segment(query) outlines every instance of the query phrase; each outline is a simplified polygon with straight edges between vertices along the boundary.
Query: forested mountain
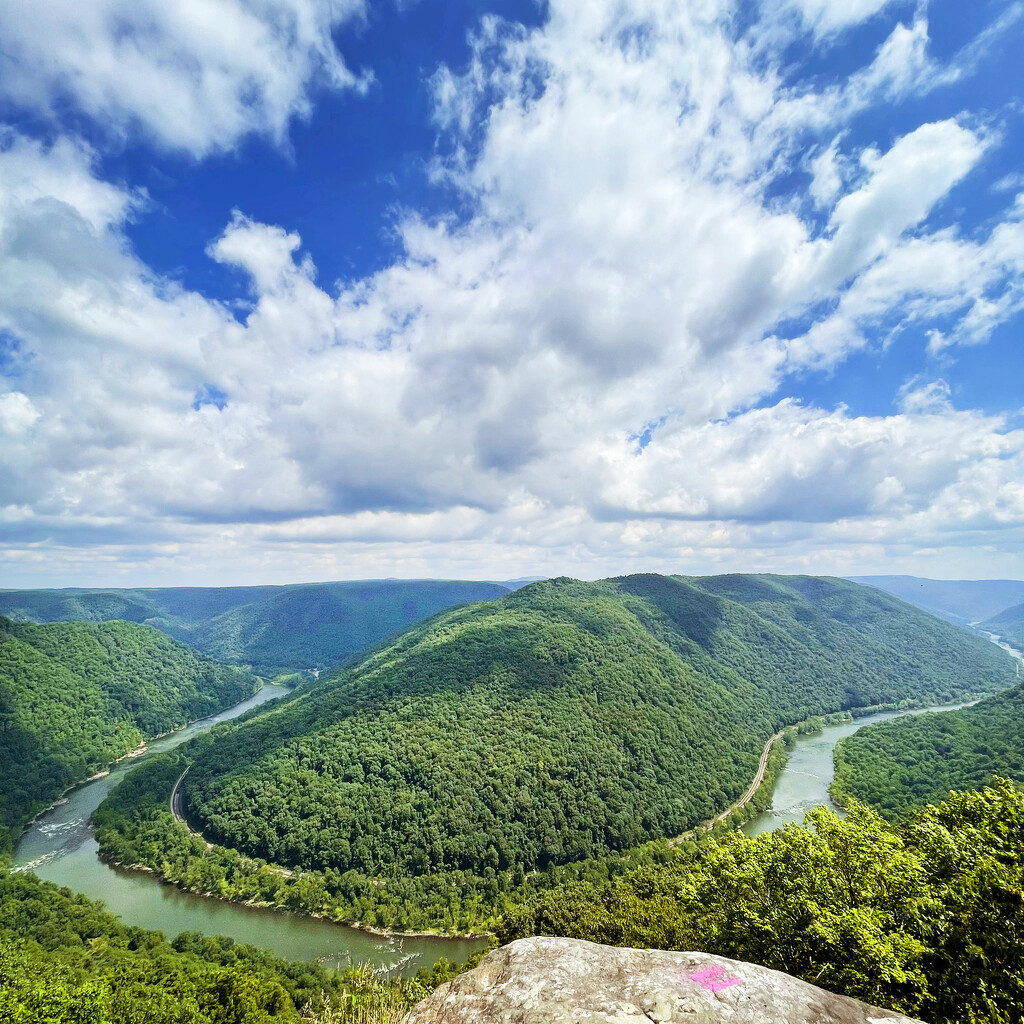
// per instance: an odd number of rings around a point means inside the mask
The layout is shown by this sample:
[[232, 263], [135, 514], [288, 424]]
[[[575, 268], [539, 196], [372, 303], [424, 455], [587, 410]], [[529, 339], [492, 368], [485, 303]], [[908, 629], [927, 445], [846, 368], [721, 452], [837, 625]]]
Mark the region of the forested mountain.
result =
[[42, 622], [74, 620], [101, 621], [117, 619], [148, 624], [222, 662], [250, 665], [265, 675], [288, 669], [327, 668], [444, 609], [505, 595], [514, 584], [434, 580], [412, 581], [382, 580], [283, 586], [114, 590], [76, 590], [0, 591], [0, 613], [16, 620]]
[[[539, 885], [551, 871], [528, 877], [510, 897], [498, 933], [503, 943], [527, 934], [568, 935], [616, 945], [705, 951], [776, 968], [828, 988], [942, 1024], [976, 1024], [1024, 1020], [1024, 980], [1019, 969], [1019, 937], [1024, 926], [1024, 794], [1003, 780], [984, 792], [961, 794], [894, 827], [858, 804], [845, 821], [821, 807], [811, 813], [807, 828], [790, 827], [750, 839], [737, 832], [672, 849], [660, 845], [637, 866], [622, 865], [616, 877]], [[82, 897], [26, 876], [0, 873], [0, 1019], [21, 1023], [107, 1021], [111, 1024], [261, 1024], [301, 1020], [333, 1024], [400, 1020], [406, 1006], [453, 973], [445, 963], [411, 981], [388, 981], [358, 969], [339, 976], [314, 964], [292, 964], [250, 947], [187, 933], [168, 943], [160, 933], [125, 926]]]
[[960, 710], [901, 718], [867, 727], [840, 741], [835, 750], [836, 773], [832, 791], [838, 800], [853, 796], [873, 806], [889, 817], [898, 817], [915, 808], [944, 799], [953, 790], [979, 789], [997, 775], [1024, 783], [1024, 682], [1007, 691]]
[[1024, 604], [1018, 604], [1003, 611], [982, 624], [982, 628], [998, 635], [1017, 649], [1024, 651]]
[[0, 859], [25, 822], [66, 788], [134, 748], [143, 738], [171, 730], [243, 699], [254, 691], [255, 680], [249, 671], [220, 665], [151, 628], [128, 622], [27, 624], [0, 619]]
[[934, 580], [909, 576], [860, 576], [851, 578], [854, 582], [877, 588], [951, 621], [967, 624], [982, 621], [1012, 606], [1024, 602], [1024, 581], [1006, 580]]
[[457, 871], [488, 879], [624, 849], [652, 838], [679, 833], [712, 816], [740, 795], [753, 777], [764, 741], [780, 726], [817, 714], [883, 702], [946, 700], [966, 691], [988, 691], [1012, 684], [1015, 668], [1008, 655], [979, 638], [874, 590], [832, 578], [736, 576], [685, 579], [645, 575], [588, 583], [562, 579], [533, 584], [502, 599], [444, 613], [326, 681], [197, 745], [184, 793], [188, 817], [209, 839], [279, 863], [373, 876]]

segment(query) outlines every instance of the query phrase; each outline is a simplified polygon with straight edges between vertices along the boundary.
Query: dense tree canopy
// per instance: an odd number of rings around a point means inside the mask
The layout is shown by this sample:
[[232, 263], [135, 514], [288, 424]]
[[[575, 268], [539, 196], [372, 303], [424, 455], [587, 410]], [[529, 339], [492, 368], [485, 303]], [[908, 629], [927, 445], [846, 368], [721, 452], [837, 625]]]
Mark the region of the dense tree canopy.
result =
[[[225, 847], [208, 844], [172, 815], [166, 796], [189, 763], [189, 755], [180, 749], [153, 758], [133, 772], [99, 807], [93, 817], [102, 856], [117, 864], [144, 865], [183, 889], [247, 903], [321, 915], [335, 920], [401, 931], [439, 931], [450, 934], [493, 930], [502, 913], [531, 894], [571, 880], [603, 881], [643, 864], [661, 862], [671, 847], [664, 839], [628, 851], [562, 865], [549, 864], [544, 871], [526, 873], [521, 867], [496, 871], [487, 865], [481, 873], [456, 869], [421, 875], [388, 874], [373, 876], [351, 870], [340, 872], [335, 869], [288, 871]], [[764, 780], [749, 803], [731, 813], [720, 829], [736, 825], [770, 806], [773, 784], [786, 763], [785, 739], [777, 739], [771, 748]], [[676, 846], [690, 848], [692, 836]]]
[[565, 579], [534, 584], [503, 599], [445, 613], [328, 680], [197, 745], [185, 789], [187, 814], [208, 839], [278, 864], [374, 875], [416, 876], [443, 871], [520, 872], [626, 849], [651, 839], [681, 833], [726, 807], [750, 783], [765, 739], [778, 727], [817, 714], [881, 702], [946, 699], [968, 690], [987, 691], [1012, 682], [1013, 662], [993, 645], [879, 592], [831, 579], [732, 576], [696, 579], [635, 576], [589, 584]]
[[161, 932], [126, 926], [97, 903], [29, 875], [0, 873], [0, 1020], [6, 1024], [277, 1024], [361, 1022], [397, 1023], [408, 1007], [451, 973], [446, 964], [407, 981], [381, 978], [365, 967], [339, 973], [315, 963], [288, 962], [258, 947], [237, 944], [231, 939], [184, 933], [169, 941]]
[[31, 624], [0, 621], [0, 858], [27, 819], [51, 802], [64, 788], [98, 770], [136, 746], [144, 738], [168, 731], [242, 700], [254, 691], [255, 681], [250, 672], [220, 665], [149, 627], [124, 622]]
[[868, 727], [839, 742], [835, 752], [836, 771], [832, 794], [841, 802], [851, 795], [871, 805], [888, 817], [898, 817], [913, 809], [944, 799], [951, 790], [982, 788], [995, 774], [1024, 782], [1024, 683], [962, 710], [901, 718]]
[[509, 591], [507, 586], [495, 583], [434, 580], [413, 581], [383, 580], [280, 586], [114, 590], [0, 591], [0, 613], [16, 620], [43, 622], [71, 620], [102, 621], [117, 619], [148, 624], [214, 658], [228, 663], [249, 665], [266, 675], [290, 669], [327, 668], [369, 648], [391, 635], [442, 610], [470, 602], [499, 597]]
[[[961, 794], [896, 826], [855, 801], [847, 821], [818, 808], [809, 826], [748, 839], [737, 833], [670, 844], [658, 840], [711, 817], [747, 788], [765, 739], [783, 725], [868, 705], [935, 702], [1012, 685], [1015, 663], [992, 644], [880, 593], [831, 579], [735, 576], [699, 578], [638, 576], [592, 583], [551, 580], [496, 601], [444, 613], [333, 676], [221, 727], [131, 772], [94, 815], [101, 848], [113, 860], [147, 863], [187, 888], [389, 927], [460, 929], [499, 922], [503, 940], [543, 931], [620, 944], [698, 949], [767, 964], [839, 991], [946, 1024], [1003, 1024], [1024, 1014], [1024, 987], [1016, 963], [1024, 929], [1024, 797], [1006, 780], [981, 793]], [[0, 873], [0, 1018], [15, 1021], [267, 1024], [296, 1020], [302, 1006], [324, 1021], [395, 1019], [449, 969], [409, 983], [386, 983], [360, 971], [341, 978], [224, 940], [187, 935], [174, 939], [122, 925], [89, 901], [26, 876]], [[16, 824], [53, 790], [135, 743], [144, 731], [161, 731], [247, 694], [252, 676], [217, 665], [142, 626], [125, 623], [31, 626], [0, 620], [0, 744], [7, 743], [0, 811]], [[988, 754], [986, 773], [1014, 764], [1022, 687], [980, 703], [947, 731], [946, 753]], [[166, 796], [186, 766], [186, 803], [191, 822], [225, 846], [211, 850], [171, 816]], [[951, 784], [921, 759], [931, 783]], [[944, 723], [937, 714], [894, 724]]]
[[956, 794], [940, 806], [929, 806], [908, 823], [894, 828], [861, 804], [854, 804], [846, 821], [821, 807], [810, 813], [807, 828], [792, 826], [750, 839], [737, 832], [701, 843], [696, 855], [679, 854], [670, 863], [645, 867], [603, 884], [573, 884], [552, 889], [509, 912], [499, 932], [503, 942], [531, 934], [565, 935], [618, 945], [704, 951], [766, 965], [840, 992], [941, 1024], [1003, 1024], [1024, 1019], [1024, 976], [1019, 968], [1024, 929], [1024, 796], [1005, 779], [983, 792]]

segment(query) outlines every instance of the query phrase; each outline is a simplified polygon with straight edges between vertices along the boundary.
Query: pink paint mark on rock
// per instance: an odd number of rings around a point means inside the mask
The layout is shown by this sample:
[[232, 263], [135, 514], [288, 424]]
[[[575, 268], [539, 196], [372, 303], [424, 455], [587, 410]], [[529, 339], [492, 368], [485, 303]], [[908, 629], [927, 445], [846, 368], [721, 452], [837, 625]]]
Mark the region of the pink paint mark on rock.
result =
[[716, 993], [737, 984], [742, 984], [742, 979], [738, 977], [723, 977], [725, 970], [721, 966], [712, 964], [692, 974], [691, 979], [710, 991]]

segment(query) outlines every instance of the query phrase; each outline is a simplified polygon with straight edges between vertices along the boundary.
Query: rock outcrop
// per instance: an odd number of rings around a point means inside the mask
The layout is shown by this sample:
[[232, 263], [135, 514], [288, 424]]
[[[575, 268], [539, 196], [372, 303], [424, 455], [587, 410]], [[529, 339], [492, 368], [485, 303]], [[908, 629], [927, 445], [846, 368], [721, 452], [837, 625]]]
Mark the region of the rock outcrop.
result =
[[615, 948], [572, 939], [537, 937], [518, 940], [487, 955], [476, 968], [441, 986], [409, 1012], [403, 1024], [651, 1024], [720, 1024], [916, 1024], [908, 1017], [825, 991], [813, 985], [763, 967], [700, 953]]

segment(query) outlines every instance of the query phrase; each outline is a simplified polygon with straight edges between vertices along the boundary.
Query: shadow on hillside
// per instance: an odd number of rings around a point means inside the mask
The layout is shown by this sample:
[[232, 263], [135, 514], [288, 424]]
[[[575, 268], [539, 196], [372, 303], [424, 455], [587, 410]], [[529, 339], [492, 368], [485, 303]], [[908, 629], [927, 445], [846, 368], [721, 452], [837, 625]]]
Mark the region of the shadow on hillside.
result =
[[711, 652], [716, 637], [724, 619], [726, 605], [723, 599], [680, 579], [650, 574], [639, 574], [616, 579], [612, 582], [620, 592], [632, 595], [648, 601], [658, 609], [679, 633], [700, 645], [704, 650]]

